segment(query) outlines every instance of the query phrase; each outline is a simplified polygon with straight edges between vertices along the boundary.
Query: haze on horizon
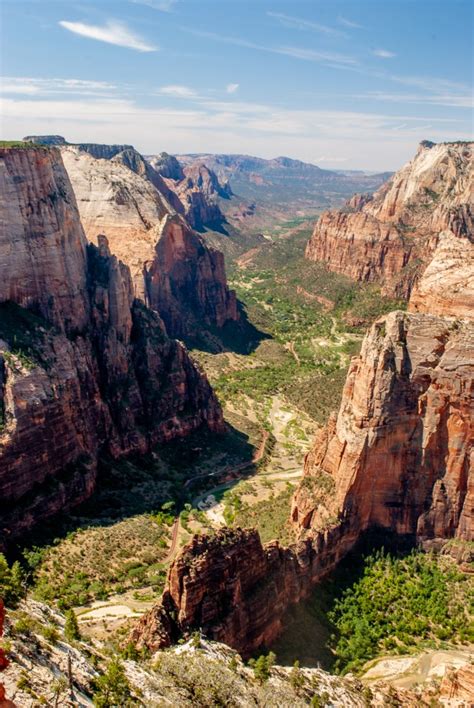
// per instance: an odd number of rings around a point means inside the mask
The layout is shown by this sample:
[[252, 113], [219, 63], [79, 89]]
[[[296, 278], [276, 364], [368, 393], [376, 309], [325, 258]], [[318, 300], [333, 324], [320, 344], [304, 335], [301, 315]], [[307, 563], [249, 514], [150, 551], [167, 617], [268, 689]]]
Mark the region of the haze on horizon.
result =
[[446, 141], [472, 138], [472, 4], [469, 0], [400, 2], [272, 0], [227, 0], [85, 0], [79, 3], [63, 0], [4, 0], [2, 6], [1, 106], [3, 139], [18, 139], [27, 134], [58, 133], [71, 142], [131, 143], [143, 153], [174, 152], [244, 153], [269, 158], [284, 155], [334, 169], [395, 170], [412, 156], [420, 140]]

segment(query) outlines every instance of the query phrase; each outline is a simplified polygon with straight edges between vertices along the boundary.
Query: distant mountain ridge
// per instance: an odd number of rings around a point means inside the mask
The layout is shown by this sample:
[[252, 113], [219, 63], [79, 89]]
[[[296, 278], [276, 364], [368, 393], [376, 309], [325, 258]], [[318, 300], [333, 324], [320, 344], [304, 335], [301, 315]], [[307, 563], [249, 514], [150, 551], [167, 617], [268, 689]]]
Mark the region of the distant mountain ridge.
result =
[[223, 154], [195, 153], [175, 155], [179, 162], [187, 167], [198, 162], [203, 163], [217, 175], [220, 181], [229, 181], [233, 192], [244, 198], [290, 203], [312, 200], [313, 205], [325, 206], [337, 203], [338, 199], [351, 196], [354, 192], [361, 191], [370, 192], [378, 189], [391, 173], [371, 175], [361, 172], [347, 172], [324, 169], [314, 164], [284, 156], [268, 159], [243, 154]]

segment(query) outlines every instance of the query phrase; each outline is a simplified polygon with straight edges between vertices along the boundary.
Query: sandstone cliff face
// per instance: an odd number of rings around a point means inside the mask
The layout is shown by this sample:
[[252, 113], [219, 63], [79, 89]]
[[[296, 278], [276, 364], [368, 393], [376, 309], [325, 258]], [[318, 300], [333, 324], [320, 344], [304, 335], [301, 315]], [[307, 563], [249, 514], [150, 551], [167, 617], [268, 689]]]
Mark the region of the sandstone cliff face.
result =
[[306, 250], [307, 259], [326, 262], [330, 270], [342, 273], [362, 282], [381, 282], [388, 294], [408, 298], [415, 282], [430, 260], [441, 232], [449, 230], [455, 235], [472, 241], [474, 221], [474, 162], [472, 158], [473, 143], [448, 143], [436, 145], [424, 141], [414, 159], [404, 167], [371, 198], [353, 198], [343, 210], [326, 212], [318, 222]]
[[47, 148], [40, 148], [29, 150], [4, 150], [0, 152], [0, 302], [10, 300], [24, 307], [34, 308], [58, 327], [67, 331], [84, 328], [87, 317], [86, 274], [86, 247], [81, 226], [74, 209], [74, 194], [57, 152], [51, 153]]
[[62, 149], [63, 159], [73, 186], [85, 232], [91, 242], [96, 243], [98, 233], [106, 234], [112, 252], [131, 268], [135, 295], [160, 314], [171, 336], [182, 337], [193, 332], [198, 326], [221, 327], [227, 320], [238, 320], [235, 294], [227, 286], [222, 253], [207, 247], [157, 187], [162, 179], [156, 172], [154, 177], [144, 162], [137, 159], [138, 153], [118, 153], [112, 160], [96, 159], [80, 148], [70, 146]]
[[[0, 526], [5, 534], [16, 534], [61, 508], [87, 498], [94, 488], [98, 455], [104, 451], [116, 457], [135, 451], [144, 451], [158, 442], [184, 435], [203, 424], [218, 432], [223, 426], [221, 411], [207, 381], [194, 367], [182, 345], [166, 336], [162, 320], [134, 297], [129, 270], [110, 253], [105, 237], [99, 237], [99, 247], [87, 244], [81, 225], [74, 195], [57, 149], [1, 149], [0, 170], [2, 175], [1, 206], [5, 219], [0, 237], [2, 280], [0, 290]], [[15, 281], [23, 286], [14, 288]]]
[[438, 243], [431, 261], [421, 275], [412, 292], [409, 303], [409, 310], [415, 312], [427, 312], [438, 315], [472, 319], [474, 315], [474, 241], [455, 235], [450, 231], [444, 231], [439, 234]]
[[333, 568], [355, 541], [348, 535], [344, 537], [339, 527], [285, 549], [276, 540], [263, 546], [256, 530], [222, 529], [213, 537], [195, 536], [173, 563], [169, 571], [167, 583], [161, 602], [144, 615], [132, 632], [130, 639], [139, 647], [147, 647], [152, 651], [168, 646], [184, 634], [200, 629], [208, 637], [227, 644], [241, 653], [245, 659], [259, 648], [271, 644], [281, 630], [281, 620], [286, 609], [308, 595], [314, 584]]
[[[432, 316], [394, 312], [376, 322], [365, 338], [360, 356], [353, 360], [348, 375], [338, 416], [318, 438], [313, 452], [307, 459], [305, 474], [309, 479], [328, 472], [336, 481], [335, 508], [350, 526], [359, 531], [376, 526], [425, 539], [443, 539], [455, 537], [471, 541], [474, 536], [474, 465], [472, 444], [474, 436], [474, 323]], [[317, 508], [307, 491], [308, 485], [302, 485], [295, 496], [292, 519], [303, 529], [318, 528], [319, 522]]]

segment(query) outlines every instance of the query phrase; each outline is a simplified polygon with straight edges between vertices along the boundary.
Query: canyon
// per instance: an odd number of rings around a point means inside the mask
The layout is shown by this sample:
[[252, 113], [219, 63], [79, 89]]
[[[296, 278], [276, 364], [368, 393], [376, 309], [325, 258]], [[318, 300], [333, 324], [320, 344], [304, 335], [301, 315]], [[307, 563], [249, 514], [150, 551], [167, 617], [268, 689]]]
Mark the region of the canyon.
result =
[[98, 235], [97, 245], [87, 244], [73, 190], [58, 148], [41, 146], [0, 149], [1, 234], [0, 239], [0, 415], [0, 481], [2, 544], [59, 510], [88, 498], [95, 487], [99, 455], [106, 454], [114, 458], [151, 449], [155, 444], [184, 436], [202, 426], [218, 433], [224, 429], [222, 411], [204, 375], [198, 371], [182, 345], [168, 336], [160, 316], [135, 297], [129, 268], [111, 253], [106, 236]]
[[[308, 245], [307, 257], [327, 262], [329, 253], [351, 264], [350, 276], [359, 279], [381, 279], [386, 286], [406, 297], [413, 291], [407, 312], [395, 311], [377, 320], [365, 336], [360, 354], [351, 360], [339, 410], [317, 434], [313, 450], [307, 455], [303, 478], [293, 498], [291, 519], [300, 540], [286, 548], [274, 541], [263, 545], [254, 531], [222, 530], [213, 537], [195, 537], [171, 565], [161, 603], [144, 615], [131, 635], [132, 642], [152, 650], [169, 645], [182, 635], [197, 630], [226, 643], [247, 656], [271, 643], [280, 631], [284, 610], [308, 595], [367, 532], [396, 534], [399, 538], [431, 548], [442, 548], [446, 541], [472, 542], [474, 538], [474, 477], [473, 456], [474, 418], [474, 349], [472, 232], [471, 228], [473, 175], [470, 145], [436, 145], [424, 143], [413, 160], [373, 197], [355, 198], [346, 212], [322, 216]], [[414, 229], [410, 248], [420, 261], [408, 279], [403, 269], [413, 257], [400, 233], [401, 215], [414, 214], [409, 226]], [[445, 189], [435, 208], [427, 208], [427, 196], [432, 204], [431, 188]], [[331, 260], [327, 267], [339, 269]], [[396, 284], [389, 279], [400, 276]]]

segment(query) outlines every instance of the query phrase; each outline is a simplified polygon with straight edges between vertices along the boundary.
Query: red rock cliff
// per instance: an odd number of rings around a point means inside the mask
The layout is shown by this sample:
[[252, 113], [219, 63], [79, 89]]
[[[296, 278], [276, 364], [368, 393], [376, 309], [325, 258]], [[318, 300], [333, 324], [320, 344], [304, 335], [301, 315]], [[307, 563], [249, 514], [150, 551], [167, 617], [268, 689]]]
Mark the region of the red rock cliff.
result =
[[184, 634], [200, 629], [209, 637], [227, 644], [247, 657], [259, 648], [270, 644], [280, 633], [283, 614], [287, 608], [308, 595], [316, 582], [333, 569], [355, 540], [349, 535], [343, 536], [341, 528], [337, 527], [287, 548], [274, 541], [263, 546], [256, 530], [222, 529], [213, 537], [195, 536], [172, 564], [161, 602], [144, 615], [133, 630], [130, 639], [139, 647], [146, 647], [153, 651], [168, 646]]
[[[227, 320], [238, 320], [235, 292], [228, 290], [223, 257], [221, 253], [207, 246], [169, 201], [178, 197], [164, 185], [164, 181], [156, 172], [140, 163], [138, 153], [128, 151], [114, 155], [113, 159], [97, 158], [79, 147], [69, 146], [61, 149], [65, 165], [73, 186], [86, 235], [91, 242], [96, 243], [98, 234], [106, 234], [112, 252], [131, 269], [135, 295], [159, 313], [165, 323], [168, 334], [177, 337], [193, 334], [201, 327], [222, 327]], [[150, 169], [154, 172], [155, 177], [150, 176]]]
[[473, 143], [445, 143], [436, 145], [424, 141], [420, 146], [415, 158], [398, 172], [369, 199], [364, 198], [350, 201], [346, 209], [326, 212], [318, 222], [306, 249], [306, 258], [326, 262], [330, 270], [337, 271], [361, 282], [380, 282], [388, 294], [407, 298], [420, 274], [429, 262], [438, 242], [440, 232], [448, 230], [457, 236], [471, 239], [474, 228], [474, 162], [472, 158]]
[[182, 345], [167, 337], [160, 317], [134, 298], [129, 270], [109, 252], [106, 238], [99, 238], [99, 248], [86, 244], [73, 193], [58, 149], [1, 149], [0, 154], [2, 231], [0, 237], [2, 280], [0, 287], [0, 522], [2, 540], [25, 529], [64, 506], [84, 500], [94, 489], [98, 455], [103, 450], [117, 457], [187, 433], [203, 424], [218, 432], [223, 426], [221, 410], [206, 379], [195, 369]]
[[372, 526], [384, 527], [398, 533], [415, 535], [420, 539], [438, 539], [457, 538], [472, 540], [474, 536], [474, 466], [472, 445], [474, 436], [474, 323], [428, 315], [394, 312], [376, 322], [364, 340], [360, 356], [352, 361], [346, 382], [339, 414], [318, 437], [313, 453], [308, 457], [305, 471], [306, 483], [301, 485], [294, 498], [293, 519], [302, 529], [318, 528], [321, 521], [316, 501], [311, 490], [311, 478], [316, 484], [322, 473], [331, 475], [335, 482], [334, 508], [351, 527], [359, 532]]

